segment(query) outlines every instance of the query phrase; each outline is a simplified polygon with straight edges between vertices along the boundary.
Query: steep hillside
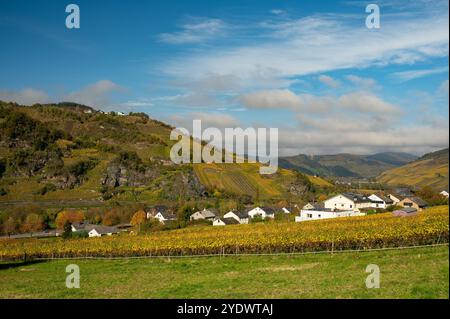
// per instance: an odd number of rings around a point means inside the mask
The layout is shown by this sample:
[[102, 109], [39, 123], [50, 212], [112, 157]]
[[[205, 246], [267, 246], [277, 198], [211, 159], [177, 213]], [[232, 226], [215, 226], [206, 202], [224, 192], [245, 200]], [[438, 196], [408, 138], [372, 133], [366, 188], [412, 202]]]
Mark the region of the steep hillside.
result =
[[376, 178], [379, 182], [390, 185], [403, 185], [417, 187], [429, 186], [439, 191], [444, 189], [448, 189], [449, 184], [448, 183], [449, 173], [448, 169], [449, 161], [449, 148], [426, 154], [418, 159], [410, 163], [400, 167], [386, 171]]
[[163, 123], [151, 119], [144, 114], [133, 114], [129, 116], [121, 116], [95, 111], [88, 107], [69, 103], [57, 105], [38, 105], [27, 107], [2, 103], [0, 115], [0, 162], [4, 163], [5, 168], [0, 181], [1, 196], [0, 201], [23, 201], [36, 202], [41, 200], [52, 201], [92, 200], [103, 201], [111, 199], [124, 200], [154, 200], [158, 198], [174, 200], [180, 196], [180, 188], [184, 191], [186, 196], [196, 196], [204, 190], [189, 168], [166, 164], [172, 142], [168, 139], [171, 127]]
[[125, 116], [104, 113], [85, 106], [72, 103], [65, 103], [27, 107], [0, 102], [0, 203], [20, 201], [33, 203], [41, 201], [63, 202], [68, 201], [136, 201], [150, 203], [175, 203], [181, 200], [193, 200], [222, 197], [239, 198], [244, 195], [252, 199], [282, 200], [291, 195], [300, 197], [307, 194], [314, 186], [321, 187], [300, 173], [282, 170], [272, 176], [260, 176], [258, 164], [242, 164], [220, 165], [197, 164], [175, 165], [169, 159], [170, 149], [174, 142], [169, 139], [172, 127], [161, 122], [151, 119], [145, 114], [132, 114]]
[[401, 153], [386, 152], [372, 155], [359, 155], [345, 154], [327, 155], [309, 156], [301, 154], [296, 156], [281, 158], [279, 162], [281, 167], [292, 169], [311, 175], [329, 176], [338, 177], [374, 177], [384, 171], [407, 163], [417, 158], [411, 154]]

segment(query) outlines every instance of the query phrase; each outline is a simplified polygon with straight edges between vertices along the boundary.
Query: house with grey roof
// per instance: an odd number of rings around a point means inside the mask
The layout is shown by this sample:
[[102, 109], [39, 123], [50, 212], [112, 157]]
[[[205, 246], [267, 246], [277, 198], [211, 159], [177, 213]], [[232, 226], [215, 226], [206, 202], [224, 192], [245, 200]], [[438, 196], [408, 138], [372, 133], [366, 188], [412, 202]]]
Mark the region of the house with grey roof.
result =
[[88, 233], [89, 237], [100, 237], [106, 235], [112, 235], [120, 232], [120, 230], [116, 227], [107, 226], [101, 225], [90, 224], [85, 222], [80, 222], [82, 223], [73, 223], [71, 226], [72, 232], [84, 232]]
[[275, 216], [275, 211], [273, 208], [267, 207], [256, 207], [254, 208], [250, 208], [246, 210], [246, 214], [251, 218], [260, 217], [263, 219], [268, 218], [274, 218]]
[[233, 210], [231, 211], [230, 211], [223, 216], [225, 218], [233, 218], [239, 222], [241, 224], [248, 224], [249, 220], [249, 218], [248, 214], [245, 213], [237, 210]]
[[416, 196], [410, 196], [412, 197], [407, 197], [402, 200], [398, 203], [399, 206], [404, 207], [412, 207], [420, 211], [428, 206], [426, 202], [421, 198]]
[[353, 210], [358, 211], [365, 208], [370, 208], [372, 204], [371, 200], [366, 196], [361, 194], [355, 193], [346, 192], [346, 193], [339, 194], [328, 199], [324, 201], [324, 208], [328, 210]]
[[368, 197], [371, 201], [372, 205], [370, 206], [373, 208], [380, 208], [384, 209], [390, 206], [394, 203], [392, 199], [380, 193], [376, 193], [378, 194], [373, 194]]
[[239, 220], [238, 222], [235, 218], [231, 218], [232, 217], [228, 218], [216, 218], [213, 222], [213, 226], [222, 226], [231, 225], [235, 225], [239, 224]]
[[171, 211], [167, 210], [160, 210], [153, 218], [157, 219], [163, 224], [164, 224], [168, 221], [173, 221], [177, 220], [177, 215]]
[[324, 203], [306, 203], [308, 204], [304, 205], [302, 209], [305, 210], [322, 210], [326, 207], [324, 207]]
[[155, 216], [159, 213], [164, 213], [167, 211], [169, 211], [168, 207], [164, 205], [156, 205], [151, 207], [147, 207], [143, 210], [147, 213], [146, 214], [147, 219], [151, 218], [155, 218]]
[[119, 233], [119, 229], [116, 227], [112, 227], [101, 225], [95, 225], [88, 233], [89, 237], [94, 237], [111, 236], [111, 235]]
[[190, 218], [191, 221], [198, 220], [208, 220], [212, 221], [216, 218], [217, 214], [217, 211], [214, 209], [208, 209], [204, 208], [203, 210], [199, 211], [196, 212], [191, 215]]

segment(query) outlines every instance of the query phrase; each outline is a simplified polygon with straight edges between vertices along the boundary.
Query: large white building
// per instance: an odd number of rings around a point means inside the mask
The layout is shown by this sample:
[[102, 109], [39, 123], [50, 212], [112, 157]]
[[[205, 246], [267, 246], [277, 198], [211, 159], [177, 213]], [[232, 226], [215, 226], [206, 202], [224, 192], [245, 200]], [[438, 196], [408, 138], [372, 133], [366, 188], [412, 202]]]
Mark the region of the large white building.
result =
[[363, 208], [370, 208], [372, 204], [371, 200], [367, 197], [363, 195], [354, 193], [344, 193], [335, 196], [331, 198], [324, 201], [324, 208], [330, 210], [353, 210], [358, 211]]
[[309, 203], [304, 206], [299, 215], [295, 217], [295, 221], [299, 222], [311, 220], [316, 220], [333, 218], [344, 217], [362, 216], [366, 214], [360, 212], [360, 209], [365, 208], [370, 208], [372, 204], [371, 199], [363, 195], [352, 193], [344, 193], [332, 197], [326, 200], [322, 203], [315, 203], [313, 204]]
[[302, 209], [300, 212], [299, 216], [296, 216], [295, 219], [296, 222], [301, 222], [311, 220], [316, 220], [333, 218], [344, 217], [363, 216], [366, 214], [353, 210], [344, 210], [340, 211], [338, 210], [334, 211], [323, 209], [325, 210], [306, 210]]

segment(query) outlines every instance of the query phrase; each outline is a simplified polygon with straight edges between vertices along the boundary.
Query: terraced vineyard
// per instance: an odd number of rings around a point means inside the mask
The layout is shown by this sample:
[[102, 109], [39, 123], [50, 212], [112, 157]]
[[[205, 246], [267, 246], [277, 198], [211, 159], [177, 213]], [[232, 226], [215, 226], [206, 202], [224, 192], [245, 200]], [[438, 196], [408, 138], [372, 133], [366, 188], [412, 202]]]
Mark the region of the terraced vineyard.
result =
[[389, 170], [377, 177], [377, 180], [388, 185], [403, 185], [419, 187], [428, 186], [438, 191], [448, 189], [449, 169], [448, 170], [449, 160], [448, 148], [437, 152], [427, 154], [415, 161], [403, 166]]
[[319, 186], [320, 187], [333, 187], [333, 184], [326, 180], [320, 177], [312, 176], [308, 176], [309, 180], [315, 185]]
[[389, 213], [366, 216], [323, 220], [298, 223], [286, 222], [276, 222], [220, 227], [193, 227], [172, 231], [160, 232], [144, 236], [121, 235], [109, 237], [67, 240], [58, 239], [46, 240], [39, 239], [29, 240], [0, 240], [0, 258], [5, 259], [41, 258], [64, 257], [84, 257], [89, 256], [106, 257], [123, 256], [188, 255], [254, 253], [282, 253], [397, 247], [447, 243], [449, 238], [449, 211], [447, 205], [428, 209], [415, 216], [405, 217], [396, 217]]
[[294, 177], [294, 173], [280, 168], [276, 177], [269, 177], [259, 174], [259, 164], [243, 163], [245, 164], [194, 164], [194, 171], [200, 180], [202, 184], [211, 189], [216, 189], [220, 191], [226, 191], [235, 194], [245, 194], [254, 197], [258, 191], [260, 198], [265, 198], [269, 199], [283, 196], [284, 192], [279, 185], [284, 184]]

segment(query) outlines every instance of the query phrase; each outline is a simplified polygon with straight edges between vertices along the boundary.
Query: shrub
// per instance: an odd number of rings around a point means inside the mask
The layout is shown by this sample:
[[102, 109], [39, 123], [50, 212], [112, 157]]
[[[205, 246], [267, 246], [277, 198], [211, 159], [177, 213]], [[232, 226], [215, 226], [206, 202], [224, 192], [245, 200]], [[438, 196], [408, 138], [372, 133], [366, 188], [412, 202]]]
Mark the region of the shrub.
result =
[[71, 235], [72, 238], [88, 238], [89, 236], [88, 232], [83, 230], [80, 231], [72, 232]]
[[38, 194], [43, 195], [47, 194], [49, 192], [56, 191], [57, 189], [57, 188], [54, 184], [50, 183], [47, 184], [38, 191]]

